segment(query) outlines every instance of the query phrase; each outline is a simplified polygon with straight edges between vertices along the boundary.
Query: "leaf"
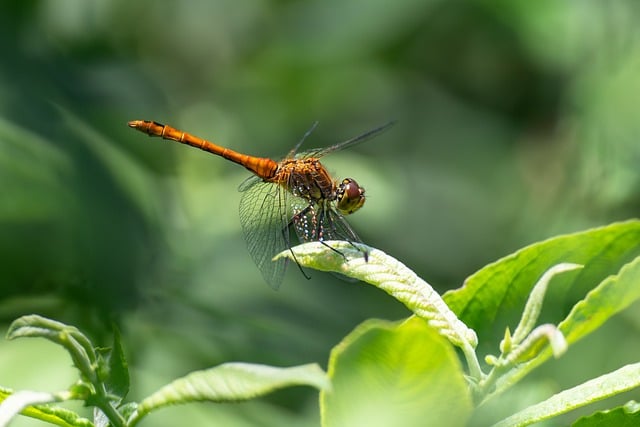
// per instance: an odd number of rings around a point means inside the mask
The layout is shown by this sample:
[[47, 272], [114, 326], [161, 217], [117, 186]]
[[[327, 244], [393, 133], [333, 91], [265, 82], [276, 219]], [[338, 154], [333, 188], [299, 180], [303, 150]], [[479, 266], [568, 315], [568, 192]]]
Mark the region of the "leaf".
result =
[[560, 323], [559, 328], [563, 332], [569, 343], [575, 342], [600, 326], [611, 317], [629, 306], [640, 298], [640, 256], [632, 262], [624, 266], [617, 275], [609, 276], [593, 290], [587, 294], [585, 298], [575, 305], [565, 320]]
[[87, 379], [93, 382], [96, 380], [95, 363], [97, 358], [92, 345], [88, 338], [76, 328], [38, 315], [26, 315], [17, 319], [10, 325], [6, 336], [9, 340], [18, 338], [31, 337], [38, 337], [47, 339], [65, 348], [69, 353], [75, 366], [83, 375]]
[[15, 320], [10, 326], [5, 337], [10, 340], [23, 337], [40, 337], [49, 339], [57, 342], [60, 331], [64, 330], [68, 326], [63, 323], [59, 322], [36, 315], [26, 315]]
[[580, 265], [567, 263], [563, 263], [554, 266], [547, 270], [533, 288], [529, 295], [522, 314], [521, 320], [511, 337], [513, 343], [518, 344], [526, 338], [537, 325], [543, 302], [549, 283], [554, 276], [560, 273], [577, 269], [583, 267]]
[[470, 416], [472, 404], [462, 368], [454, 349], [438, 332], [421, 319], [414, 317], [401, 324], [377, 320], [370, 320], [360, 325], [332, 350], [329, 365], [329, 373], [333, 386], [332, 390], [321, 391], [321, 413], [323, 427], [344, 426], [426, 426], [430, 425], [465, 426]]
[[78, 416], [75, 412], [59, 407], [43, 405], [38, 405], [37, 403], [60, 401], [60, 397], [54, 394], [29, 391], [14, 392], [3, 388], [0, 392], [0, 426], [4, 426], [19, 413], [29, 417], [60, 426], [79, 427], [88, 427], [93, 425], [88, 419]]
[[[81, 380], [70, 388], [64, 399], [83, 399], [86, 405], [97, 406], [109, 419], [113, 423], [119, 425], [124, 422], [124, 418], [114, 407], [113, 400], [122, 400], [117, 396], [109, 395], [104, 382], [111, 374], [109, 364], [105, 362], [103, 358], [98, 356], [89, 339], [76, 328], [36, 315], [28, 315], [18, 319], [11, 324], [7, 336], [10, 339], [21, 337], [40, 337], [48, 339], [64, 347], [69, 353], [74, 364], [81, 374]], [[116, 347], [119, 347], [118, 338], [116, 338]], [[113, 362], [117, 365], [123, 362]], [[115, 369], [126, 368], [122, 366]], [[118, 381], [122, 381], [121, 377]]]
[[571, 427], [608, 427], [612, 426], [621, 427], [635, 427], [640, 425], [640, 405], [633, 401], [631, 401], [623, 406], [613, 409], [604, 411], [600, 411], [588, 416], [581, 418], [574, 423]]
[[114, 339], [112, 347], [107, 355], [109, 374], [107, 385], [109, 392], [113, 393], [120, 397], [120, 401], [125, 398], [129, 390], [130, 383], [128, 365], [124, 354], [124, 350], [122, 346], [120, 331], [114, 325]]
[[531, 406], [497, 423], [492, 427], [522, 427], [563, 414], [580, 407], [632, 389], [640, 386], [640, 363], [635, 363], [621, 368], [608, 374], [603, 375], [572, 388], [561, 392], [542, 402]]
[[51, 393], [28, 391], [19, 391], [8, 396], [0, 405], [0, 426], [5, 426], [25, 408], [31, 405], [42, 403], [47, 403], [55, 401], [57, 399]]
[[478, 351], [488, 353], [494, 351], [507, 326], [516, 324], [532, 288], [547, 269], [559, 263], [572, 263], [585, 265], [580, 271], [566, 273], [553, 279], [547, 292], [543, 323], [559, 323], [566, 315], [567, 307], [571, 307], [608, 276], [616, 273], [625, 265], [640, 255], [640, 221], [632, 220], [586, 231], [552, 238], [524, 248], [483, 268], [468, 278], [461, 288], [446, 293], [443, 298], [460, 319], [477, 332], [482, 346]]
[[134, 425], [145, 415], [151, 411], [169, 405], [198, 401], [223, 402], [235, 402], [242, 401], [257, 397], [287, 386], [307, 385], [322, 389], [328, 389], [330, 384], [324, 371], [316, 364], [310, 364], [286, 368], [281, 368], [255, 364], [241, 363], [227, 363], [210, 369], [194, 372], [167, 385], [142, 401], [130, 419], [130, 425]]
[[[381, 289], [401, 302], [414, 313], [427, 321], [454, 344], [461, 347], [475, 347], [478, 340], [474, 331], [461, 322], [432, 287], [399, 261], [379, 250], [362, 245], [356, 246], [352, 243], [340, 241], [326, 241], [301, 244], [279, 254], [275, 258], [287, 257], [293, 259], [303, 266], [325, 271], [335, 272], [373, 285]], [[362, 255], [364, 250], [368, 252], [368, 260]]]

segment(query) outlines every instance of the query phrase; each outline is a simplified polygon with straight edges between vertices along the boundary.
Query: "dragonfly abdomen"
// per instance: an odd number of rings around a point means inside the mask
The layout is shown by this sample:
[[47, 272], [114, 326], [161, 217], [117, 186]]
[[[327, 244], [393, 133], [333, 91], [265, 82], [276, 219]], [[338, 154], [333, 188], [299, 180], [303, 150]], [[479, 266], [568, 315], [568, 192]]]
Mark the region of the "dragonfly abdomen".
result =
[[277, 163], [271, 159], [246, 155], [218, 145], [212, 142], [184, 132], [170, 126], [153, 121], [139, 120], [128, 121], [129, 127], [133, 128], [153, 137], [160, 137], [167, 140], [171, 140], [200, 149], [225, 158], [243, 166], [261, 178], [266, 180], [274, 176], [278, 167]]

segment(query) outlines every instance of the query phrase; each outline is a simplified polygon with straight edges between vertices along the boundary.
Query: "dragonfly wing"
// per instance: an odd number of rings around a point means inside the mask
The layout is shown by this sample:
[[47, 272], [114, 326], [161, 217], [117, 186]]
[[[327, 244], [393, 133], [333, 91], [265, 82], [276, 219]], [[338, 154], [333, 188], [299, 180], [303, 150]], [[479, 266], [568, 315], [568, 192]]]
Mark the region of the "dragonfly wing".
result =
[[[298, 236], [301, 241], [319, 241], [340, 240], [352, 243], [362, 243], [358, 237], [341, 214], [334, 209], [329, 202], [314, 204], [310, 204], [301, 198], [299, 203], [293, 206], [293, 226]], [[358, 281], [338, 273], [331, 273], [335, 276], [345, 281], [352, 282]], [[368, 256], [368, 252], [356, 247], [364, 256], [366, 260]]]
[[343, 216], [333, 208], [330, 207], [325, 210], [323, 215], [323, 228], [324, 240], [341, 240], [353, 243], [361, 243], [361, 241]]
[[247, 178], [239, 185], [238, 190], [240, 192], [244, 192], [248, 190], [251, 187], [262, 181], [263, 180], [259, 177], [255, 175], [252, 175]]
[[295, 198], [296, 202], [292, 204], [293, 212], [292, 223], [297, 235], [302, 242], [316, 241], [321, 240], [341, 240], [357, 243], [361, 241], [342, 215], [333, 208], [330, 202], [326, 201], [323, 203], [311, 204], [307, 201], [301, 198]]
[[282, 187], [274, 183], [264, 182], [256, 176], [256, 179], [250, 178], [241, 184], [239, 189], [243, 192], [240, 203], [240, 219], [244, 237], [250, 254], [265, 280], [272, 288], [277, 289], [282, 281], [288, 263], [288, 259], [272, 260], [275, 255], [289, 247], [288, 214], [287, 194]]
[[[325, 233], [327, 236], [326, 240], [341, 240], [350, 242], [353, 246], [354, 243], [361, 243], [361, 241], [343, 216], [338, 212], [332, 209], [329, 209], [326, 214], [327, 218], [326, 221], [326, 229]], [[342, 280], [349, 282], [354, 282], [358, 280], [338, 273], [331, 273], [335, 276]], [[359, 247], [354, 247], [359, 250], [367, 261], [369, 253]]]
[[339, 151], [346, 148], [350, 147], [368, 140], [380, 134], [395, 124], [396, 123], [392, 121], [345, 141], [323, 148], [311, 149], [297, 154], [294, 158], [309, 158], [314, 157], [318, 158], [335, 151]]

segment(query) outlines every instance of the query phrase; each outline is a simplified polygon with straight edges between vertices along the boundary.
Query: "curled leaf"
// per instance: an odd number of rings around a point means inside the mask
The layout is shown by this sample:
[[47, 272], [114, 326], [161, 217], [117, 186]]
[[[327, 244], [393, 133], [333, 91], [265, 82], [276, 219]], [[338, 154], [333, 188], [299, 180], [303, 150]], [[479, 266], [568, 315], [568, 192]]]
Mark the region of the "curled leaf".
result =
[[512, 340], [517, 344], [524, 340], [534, 328], [536, 324], [541, 311], [545, 294], [550, 281], [557, 274], [581, 268], [584, 266], [571, 263], [561, 263], [549, 268], [538, 281], [532, 290], [525, 306], [520, 322], [512, 336]]
[[[456, 346], [463, 347], [469, 346], [473, 348], [477, 345], [477, 337], [474, 331], [466, 326], [449, 308], [438, 293], [426, 282], [397, 260], [379, 250], [362, 245], [356, 246], [352, 243], [340, 241], [328, 241], [326, 242], [312, 242], [299, 245], [277, 255], [276, 258], [287, 257], [294, 259], [303, 266], [323, 271], [336, 272], [346, 276], [366, 282], [383, 290], [401, 302], [414, 313], [425, 320]], [[364, 250], [368, 252], [368, 259], [362, 256]]]
[[[474, 349], [478, 344], [478, 338], [475, 332], [461, 321], [432, 287], [401, 262], [381, 251], [364, 245], [340, 241], [305, 243], [279, 253], [274, 259], [285, 257], [293, 259], [303, 266], [323, 271], [332, 271], [367, 283], [381, 289], [402, 303], [417, 316], [423, 319], [454, 345], [460, 347], [467, 361], [471, 377], [479, 379], [482, 375]], [[365, 260], [363, 253], [369, 254]]]

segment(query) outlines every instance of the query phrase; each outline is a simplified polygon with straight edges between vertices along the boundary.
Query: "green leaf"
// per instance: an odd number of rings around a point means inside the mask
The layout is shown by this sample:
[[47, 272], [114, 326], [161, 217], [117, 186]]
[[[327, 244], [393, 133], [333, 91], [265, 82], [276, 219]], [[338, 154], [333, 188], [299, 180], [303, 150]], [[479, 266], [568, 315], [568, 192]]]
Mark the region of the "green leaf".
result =
[[125, 398], [129, 390], [130, 383], [128, 365], [124, 354], [124, 350], [122, 346], [121, 337], [118, 329], [114, 325], [114, 339], [112, 347], [106, 356], [108, 365], [108, 371], [109, 375], [106, 384], [108, 391], [120, 397], [120, 401]]
[[113, 400], [120, 400], [118, 396], [110, 396], [103, 381], [110, 376], [109, 367], [102, 358], [99, 358], [89, 339], [76, 328], [36, 315], [28, 315], [18, 319], [11, 324], [7, 335], [8, 339], [14, 339], [20, 337], [40, 337], [45, 338], [62, 346], [68, 351], [76, 368], [80, 371], [82, 377], [80, 382], [69, 389], [70, 398], [82, 398], [87, 405], [97, 406], [109, 419], [115, 426], [124, 424], [124, 419], [115, 408]]
[[[501, 354], [499, 358], [490, 355], [485, 358], [490, 365], [498, 367], [502, 369], [529, 361], [538, 355], [545, 346], [549, 343], [555, 357], [560, 357], [567, 349], [567, 343], [563, 335], [555, 325], [551, 324], [538, 325], [539, 316], [543, 306], [543, 302], [550, 280], [557, 274], [581, 268], [583, 266], [567, 263], [563, 263], [554, 266], [545, 272], [533, 288], [525, 305], [521, 319], [514, 332], [510, 333], [510, 328], [506, 327], [504, 338], [500, 344]], [[493, 387], [493, 378], [486, 386]], [[494, 371], [489, 376], [495, 376]]]
[[329, 364], [329, 373], [333, 386], [331, 391], [321, 391], [321, 404], [323, 427], [339, 426], [419, 426], [438, 425], [454, 427], [466, 425], [470, 415], [472, 404], [462, 368], [454, 349], [438, 332], [421, 319], [414, 317], [402, 324], [373, 320], [361, 324], [338, 345], [332, 351]]
[[5, 425], [12, 418], [19, 413], [26, 416], [56, 425], [66, 427], [89, 427], [94, 425], [88, 419], [80, 417], [74, 412], [60, 407], [45, 405], [39, 405], [36, 403], [59, 401], [65, 399], [58, 395], [46, 393], [27, 391], [15, 392], [9, 389], [1, 388], [0, 393], [0, 425]]
[[96, 379], [96, 374], [94, 369], [97, 358], [92, 345], [88, 338], [76, 328], [38, 315], [26, 315], [17, 319], [10, 325], [6, 336], [9, 340], [18, 338], [31, 337], [38, 337], [47, 339], [62, 346], [69, 352], [74, 364], [79, 370], [85, 378], [95, 383]]
[[[342, 241], [330, 241], [320, 242], [316, 241], [299, 245], [282, 252], [273, 259], [288, 257], [303, 266], [325, 271], [337, 272], [348, 277], [363, 281], [381, 289], [401, 302], [417, 316], [425, 320], [443, 336], [455, 345], [461, 348], [467, 362], [470, 376], [479, 382], [483, 376], [474, 349], [478, 342], [474, 330], [467, 327], [446, 304], [442, 298], [432, 287], [399, 261], [379, 250], [360, 244], [356, 247], [353, 243]], [[363, 256], [364, 252], [368, 253], [367, 259]]]
[[618, 274], [610, 276], [603, 281], [582, 300], [574, 306], [567, 318], [559, 324], [559, 328], [564, 334], [569, 343], [575, 342], [600, 326], [611, 317], [629, 306], [640, 298], [640, 256], [632, 262], [624, 266]]
[[66, 324], [49, 319], [36, 315], [27, 315], [19, 318], [12, 322], [5, 337], [10, 340], [23, 337], [40, 337], [49, 339], [57, 342], [59, 338], [59, 333], [67, 328]]
[[581, 418], [574, 423], [571, 427], [608, 427], [612, 426], [619, 427], [637, 427], [640, 423], [640, 405], [633, 401], [631, 401], [621, 407], [604, 411], [600, 411], [586, 417]]
[[446, 293], [443, 298], [460, 319], [477, 332], [482, 346], [478, 351], [488, 353], [494, 351], [506, 328], [517, 323], [532, 287], [550, 266], [562, 263], [572, 263], [584, 265], [581, 270], [554, 277], [547, 292], [546, 300], [554, 303], [545, 305], [542, 316], [544, 323], [558, 324], [566, 315], [565, 307], [571, 307], [608, 276], [619, 272], [622, 267], [640, 255], [640, 221], [632, 220], [586, 231], [552, 238], [524, 248], [483, 268], [468, 278], [463, 286], [457, 290]]
[[538, 404], [530, 406], [523, 410], [494, 425], [493, 427], [522, 427], [563, 414], [580, 407], [632, 389], [640, 386], [640, 363], [628, 365], [615, 371], [588, 381], [580, 385], [561, 392]]
[[[403, 264], [382, 251], [359, 244], [357, 248], [352, 243], [341, 241], [327, 241], [325, 242], [312, 242], [299, 245], [278, 254], [274, 259], [285, 257], [293, 259], [303, 266], [323, 271], [335, 272], [373, 285], [381, 289], [401, 302], [414, 313], [427, 321], [454, 344], [461, 347], [467, 346], [474, 347], [478, 344], [475, 332], [458, 319], [434, 289]], [[363, 255], [363, 251], [368, 251], [368, 260]]]
[[169, 405], [198, 401], [223, 402], [236, 402], [251, 399], [288, 386], [306, 385], [322, 389], [330, 389], [330, 384], [324, 371], [316, 364], [310, 364], [286, 368], [281, 368], [255, 364], [241, 363], [228, 363], [206, 370], [196, 371], [165, 386], [142, 401], [130, 419], [130, 425], [134, 425], [145, 415], [151, 411]]
[[50, 393], [29, 391], [20, 391], [12, 394], [5, 398], [0, 406], [0, 426], [8, 425], [8, 423], [24, 409], [29, 406], [42, 403], [47, 403], [56, 401], [55, 396]]
[[557, 274], [577, 269], [583, 267], [580, 265], [567, 263], [563, 263], [554, 266], [547, 270], [533, 288], [528, 298], [524, 308], [521, 320], [510, 338], [515, 345], [521, 342], [531, 333], [538, 323], [539, 316], [542, 308], [544, 297], [547, 291], [548, 285], [552, 278]]

